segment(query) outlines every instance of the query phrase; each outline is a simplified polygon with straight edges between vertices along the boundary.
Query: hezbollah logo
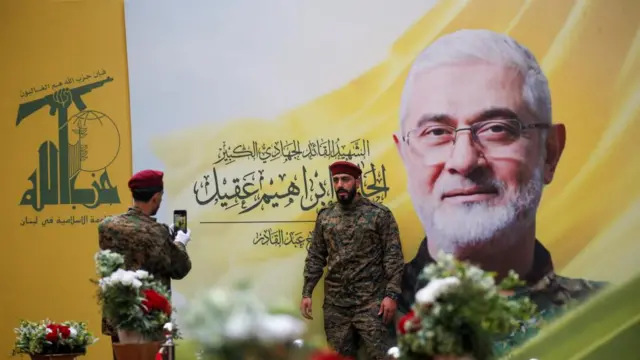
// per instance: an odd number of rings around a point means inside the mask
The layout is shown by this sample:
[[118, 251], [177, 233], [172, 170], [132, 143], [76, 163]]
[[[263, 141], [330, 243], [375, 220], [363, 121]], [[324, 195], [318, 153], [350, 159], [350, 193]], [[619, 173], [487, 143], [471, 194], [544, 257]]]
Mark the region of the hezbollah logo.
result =
[[[91, 83], [91, 75], [74, 79], [70, 78], [64, 84], [60, 83], [50, 86], [56, 91], [38, 99], [24, 103], [19, 106], [16, 123], [17, 127], [26, 119], [39, 110], [48, 108], [50, 117], [57, 118], [58, 142], [51, 140], [43, 141], [38, 150], [39, 160], [36, 168], [28, 178], [32, 186], [24, 192], [19, 205], [29, 205], [39, 212], [47, 205], [59, 205], [63, 204], [82, 205], [88, 208], [95, 208], [103, 204], [120, 204], [117, 187], [112, 186], [107, 170], [116, 158], [120, 148], [120, 135], [117, 127], [113, 120], [103, 112], [88, 109], [81, 96], [112, 81], [111, 76]], [[68, 111], [72, 104], [78, 109], [78, 113], [69, 118]], [[79, 179], [90, 185], [83, 188], [76, 185]], [[105, 75], [103, 71], [95, 73], [94, 77]], [[23, 96], [28, 96], [33, 92], [23, 92]], [[75, 87], [67, 86], [78, 83], [84, 83]]]

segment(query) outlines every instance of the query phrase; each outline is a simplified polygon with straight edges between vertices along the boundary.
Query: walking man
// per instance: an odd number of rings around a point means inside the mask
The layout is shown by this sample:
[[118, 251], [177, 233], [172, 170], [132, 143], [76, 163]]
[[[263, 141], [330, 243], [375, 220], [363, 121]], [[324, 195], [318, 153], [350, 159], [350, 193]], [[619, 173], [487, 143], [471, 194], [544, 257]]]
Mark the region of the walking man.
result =
[[304, 283], [300, 308], [303, 318], [312, 319], [312, 291], [322, 276], [324, 267], [329, 266], [325, 281], [325, 295], [323, 307], [325, 331], [328, 343], [343, 356], [356, 357], [360, 339], [371, 359], [384, 359], [388, 349], [394, 345], [387, 326], [393, 319], [397, 306], [396, 302], [399, 296], [404, 263], [398, 226], [392, 213], [387, 207], [369, 200], [358, 193], [361, 182], [361, 168], [349, 162], [339, 161], [329, 166], [338, 202], [323, 209], [318, 213], [311, 246], [306, 259], [304, 271]]

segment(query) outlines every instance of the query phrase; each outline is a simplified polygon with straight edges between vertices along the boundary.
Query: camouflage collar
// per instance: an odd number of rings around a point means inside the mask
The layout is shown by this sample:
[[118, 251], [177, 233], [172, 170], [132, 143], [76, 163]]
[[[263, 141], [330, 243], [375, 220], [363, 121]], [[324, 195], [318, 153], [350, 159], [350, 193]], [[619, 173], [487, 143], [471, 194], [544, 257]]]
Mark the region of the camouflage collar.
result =
[[132, 215], [137, 217], [139, 218], [143, 218], [148, 219], [148, 220], [153, 222], [157, 222], [156, 218], [150, 216], [144, 213], [139, 209], [135, 207], [129, 207], [127, 213], [128, 215]]

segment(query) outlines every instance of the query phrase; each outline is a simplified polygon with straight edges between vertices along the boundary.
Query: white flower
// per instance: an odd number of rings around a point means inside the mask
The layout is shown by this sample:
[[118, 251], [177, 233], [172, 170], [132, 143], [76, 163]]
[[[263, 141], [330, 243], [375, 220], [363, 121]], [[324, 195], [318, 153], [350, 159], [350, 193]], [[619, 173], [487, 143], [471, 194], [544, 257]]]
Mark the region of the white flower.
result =
[[170, 322], [168, 322], [164, 324], [163, 329], [168, 332], [172, 332], [173, 330], [173, 324]]
[[137, 289], [138, 289], [142, 286], [142, 282], [140, 280], [136, 279], [135, 278], [132, 282], [132, 286]]
[[124, 275], [126, 271], [122, 269], [118, 269], [109, 276], [113, 282], [115, 282], [120, 283], [124, 277]]
[[70, 336], [71, 338], [75, 338], [76, 337], [78, 332], [74, 327], [71, 327], [69, 328], [70, 332]]
[[398, 347], [392, 347], [387, 351], [387, 355], [391, 357], [392, 358], [396, 359], [400, 357], [400, 351]]
[[284, 343], [298, 338], [303, 335], [305, 328], [305, 323], [301, 320], [288, 315], [283, 315], [266, 315], [262, 316], [257, 325], [257, 335], [260, 340], [268, 342], [273, 342]]
[[302, 348], [303, 344], [304, 346], [304, 341], [301, 339], [297, 339], [293, 341], [293, 343], [294, 347], [298, 348]]
[[136, 273], [135, 274], [138, 279], [144, 279], [148, 278], [149, 274], [147, 271], [142, 270], [138, 270], [134, 272]]
[[225, 325], [224, 330], [224, 335], [227, 339], [234, 340], [245, 340], [251, 338], [253, 334], [254, 324], [251, 317], [248, 313], [239, 312], [235, 312], [230, 315]]
[[470, 266], [466, 272], [466, 276], [472, 280], [480, 281], [483, 280], [484, 272], [479, 267], [475, 266]]
[[441, 279], [433, 279], [423, 288], [418, 291], [415, 296], [415, 301], [419, 304], [424, 305], [429, 304], [433, 304], [438, 298], [444, 294], [449, 292], [459, 286], [460, 280], [456, 277], [449, 277]]
[[230, 304], [230, 296], [225, 291], [218, 289], [212, 289], [208, 294], [208, 300], [212, 302], [214, 304], [219, 307], [225, 308], [229, 306]]
[[493, 277], [485, 277], [480, 280], [480, 286], [487, 290], [492, 289], [495, 285], [495, 281]]
[[125, 286], [129, 286], [137, 289], [142, 286], [142, 282], [137, 278], [137, 273], [133, 271], [127, 271], [122, 269], [118, 269], [108, 277], [104, 278], [99, 281], [100, 284], [103, 289], [107, 286], [115, 284], [121, 284]]

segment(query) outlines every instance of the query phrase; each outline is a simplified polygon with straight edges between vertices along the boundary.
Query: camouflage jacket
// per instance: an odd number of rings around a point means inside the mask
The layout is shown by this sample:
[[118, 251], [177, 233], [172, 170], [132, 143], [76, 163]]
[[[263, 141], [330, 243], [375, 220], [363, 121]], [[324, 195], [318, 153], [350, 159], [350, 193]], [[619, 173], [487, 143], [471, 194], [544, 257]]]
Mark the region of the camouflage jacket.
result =
[[[607, 285], [607, 283], [562, 277], [555, 274], [550, 253], [540, 242], [536, 240], [532, 270], [523, 279], [528, 284], [514, 292], [513, 297], [529, 297], [537, 308], [537, 314], [532, 322], [523, 323], [520, 331], [502, 339], [497, 339], [494, 346], [497, 355], [503, 355], [533, 336], [538, 332], [540, 323], [554, 319], [566, 311], [571, 305], [580, 303]], [[434, 261], [429, 254], [425, 238], [421, 244], [415, 258], [405, 265], [402, 284], [402, 294], [398, 309], [405, 314], [413, 303], [416, 291], [426, 285], [418, 281], [418, 276], [424, 267]]]
[[337, 203], [321, 210], [318, 215], [311, 243], [305, 263], [302, 295], [310, 297], [317, 283], [323, 275], [323, 269], [327, 265], [327, 273], [325, 279], [325, 303], [343, 307], [357, 306], [368, 302], [377, 301], [386, 296], [399, 297], [404, 262], [398, 226], [392, 212], [386, 207], [358, 195], [350, 206], [343, 206]]
[[[135, 208], [130, 208], [126, 213], [106, 218], [98, 225], [99, 239], [99, 246], [101, 250], [111, 250], [124, 256], [125, 262], [124, 266], [128, 270], [135, 270], [142, 269], [146, 270], [171, 290], [171, 279], [183, 279], [191, 269], [191, 262], [184, 246], [180, 243], [174, 242], [168, 226], [157, 222], [155, 218], [146, 215]], [[102, 332], [107, 335], [115, 335], [111, 327], [103, 317], [102, 324]]]

